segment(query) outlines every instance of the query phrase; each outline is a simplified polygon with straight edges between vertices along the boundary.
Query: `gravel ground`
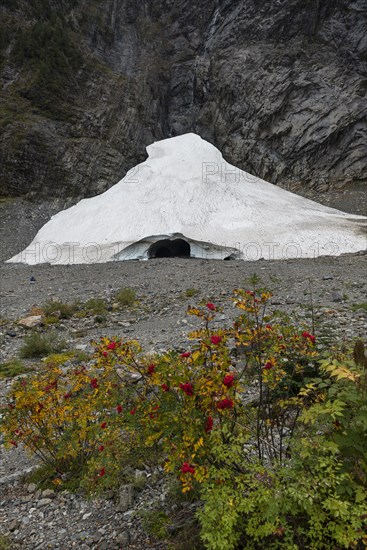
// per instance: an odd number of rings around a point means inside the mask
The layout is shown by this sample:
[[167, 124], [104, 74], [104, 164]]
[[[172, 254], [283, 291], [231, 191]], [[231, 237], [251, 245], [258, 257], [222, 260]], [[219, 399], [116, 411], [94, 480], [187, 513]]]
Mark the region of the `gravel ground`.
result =
[[[39, 490], [35, 484], [13, 479], [0, 481], [1, 498], [0, 503], [0, 531], [11, 541], [9, 549], [30, 550], [46, 549], [65, 550], [71, 548], [86, 550], [164, 550], [167, 544], [153, 540], [143, 531], [141, 510], [151, 510], [164, 502], [167, 497], [167, 487], [160, 474], [148, 471], [135, 471], [140, 480], [140, 490], [134, 489], [132, 484], [121, 487], [121, 494], [110, 498], [97, 498], [91, 501], [78, 494], [73, 494], [67, 491], [56, 492], [51, 489]], [[22, 463], [21, 450], [18, 450], [18, 458]], [[186, 512], [190, 513], [189, 506]]]
[[[91, 298], [102, 298], [112, 305], [117, 290], [128, 287], [135, 289], [139, 301], [133, 308], [112, 309], [101, 322], [94, 317], [63, 320], [57, 325], [57, 331], [69, 347], [90, 351], [90, 340], [102, 335], [117, 335], [140, 340], [147, 350], [158, 350], [170, 348], [187, 349], [187, 334], [196, 320], [186, 316], [187, 305], [209, 300], [224, 307], [217, 322], [224, 324], [230, 322], [236, 312], [230, 299], [234, 288], [249, 286], [248, 279], [256, 272], [263, 284], [273, 291], [271, 310], [278, 309], [295, 315], [310, 328], [314, 316], [317, 339], [335, 338], [348, 340], [355, 335], [367, 339], [367, 255], [355, 255], [307, 260], [240, 262], [207, 261], [178, 258], [75, 266], [31, 266], [0, 264], [0, 363], [16, 356], [29, 330], [18, 325], [17, 320], [28, 315], [33, 307], [40, 307], [52, 298], [64, 302], [85, 301]], [[65, 549], [70, 548], [103, 550], [126, 549], [164, 549], [168, 545], [151, 541], [142, 528], [137, 511], [145, 506], [152, 507], [157, 502], [165, 502], [166, 490], [158, 476], [154, 483], [149, 481], [152, 472], [138, 473], [148, 478], [145, 487], [127, 507], [112, 499], [87, 502], [80, 495], [44, 493], [22, 481], [22, 476], [34, 466], [20, 448], [8, 451], [0, 446], [0, 531], [11, 540], [11, 548], [34, 550], [44, 548]], [[14, 234], [9, 225], [4, 233], [2, 258], [8, 257], [30, 241], [43, 215], [41, 210], [33, 219], [23, 220], [19, 234]], [[4, 397], [11, 384], [11, 380], [0, 380], [0, 399]], [[50, 330], [41, 326], [36, 330]]]
[[[204, 299], [216, 300], [231, 310], [230, 297], [234, 288], [248, 286], [251, 275], [255, 273], [261, 278], [262, 283], [274, 292], [273, 303], [278, 309], [308, 311], [312, 302], [316, 313], [324, 308], [348, 315], [348, 325], [339, 332], [346, 337], [351, 336], [363, 317], [363, 310], [354, 315], [352, 308], [367, 301], [367, 255], [356, 255], [331, 258], [327, 257], [308, 260], [241, 262], [208, 261], [188, 259], [157, 259], [146, 262], [116, 262], [105, 264], [62, 266], [30, 266], [7, 264], [0, 265], [1, 286], [0, 291], [0, 317], [14, 323], [18, 319], [27, 315], [33, 306], [40, 307], [48, 300], [55, 299], [65, 302], [85, 301], [91, 298], [102, 298], [112, 301], [115, 294], [119, 289], [129, 287], [135, 289], [140, 303], [138, 308], [112, 314], [109, 318], [106, 334], [111, 334], [115, 330], [119, 334], [139, 339], [145, 344], [153, 342], [154, 347], [171, 345], [186, 334], [188, 321], [185, 314], [188, 305]], [[13, 325], [16, 336], [12, 338], [2, 331], [1, 351], [6, 353], [8, 341], [14, 349], [16, 340], [23, 336], [24, 330]], [[91, 321], [85, 328], [89, 336], [104, 333], [104, 328]], [[187, 299], [186, 293], [193, 289], [196, 295]], [[68, 323], [63, 323], [62, 329], [68, 330]], [[70, 330], [77, 328], [69, 323]], [[32, 276], [36, 282], [29, 282]]]

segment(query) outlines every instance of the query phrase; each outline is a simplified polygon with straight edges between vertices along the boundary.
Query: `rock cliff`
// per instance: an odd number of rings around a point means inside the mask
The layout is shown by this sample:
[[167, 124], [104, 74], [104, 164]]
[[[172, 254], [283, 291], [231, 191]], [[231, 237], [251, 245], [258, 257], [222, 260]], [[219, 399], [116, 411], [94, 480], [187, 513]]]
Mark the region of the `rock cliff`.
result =
[[228, 161], [246, 171], [295, 191], [330, 203], [330, 197], [344, 190], [339, 207], [355, 198], [351, 210], [363, 214], [367, 175], [367, 6], [365, 0], [204, 0], [41, 0], [2, 0], [0, 9], [1, 29], [0, 76], [3, 96], [0, 110], [2, 135], [0, 193], [7, 196], [82, 197], [102, 192], [119, 180], [129, 168], [146, 158], [145, 146], [153, 141], [191, 131], [197, 133], [218, 147]]

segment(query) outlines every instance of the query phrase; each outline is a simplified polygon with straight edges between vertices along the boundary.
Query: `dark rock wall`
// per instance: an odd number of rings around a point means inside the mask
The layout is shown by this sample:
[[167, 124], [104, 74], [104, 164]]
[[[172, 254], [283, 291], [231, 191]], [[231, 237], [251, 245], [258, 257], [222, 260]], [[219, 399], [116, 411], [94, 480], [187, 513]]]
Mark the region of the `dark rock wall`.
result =
[[30, 194], [37, 197], [90, 196], [105, 190], [121, 178], [128, 169], [145, 158], [145, 146], [153, 141], [190, 131], [196, 132], [220, 148], [228, 161], [263, 178], [304, 194], [327, 197], [342, 189], [365, 197], [367, 157], [367, 5], [365, 0], [204, 0], [197, 2], [181, 0], [1, 0], [0, 10], [2, 38], [1, 42], [0, 75], [2, 86], [0, 176], [0, 195]]

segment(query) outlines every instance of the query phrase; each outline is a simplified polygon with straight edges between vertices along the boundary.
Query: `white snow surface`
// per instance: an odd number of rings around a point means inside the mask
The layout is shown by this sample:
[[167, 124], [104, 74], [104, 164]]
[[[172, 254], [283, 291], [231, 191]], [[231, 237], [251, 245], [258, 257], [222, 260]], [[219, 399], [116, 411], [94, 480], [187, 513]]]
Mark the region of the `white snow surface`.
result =
[[243, 260], [305, 258], [365, 251], [367, 247], [367, 218], [349, 214], [329, 208], [291, 193], [228, 164], [218, 149], [195, 134], [191, 133], [153, 143], [147, 147], [148, 159], [129, 171], [123, 179], [103, 194], [81, 201], [74, 206], [56, 214], [41, 229], [27, 248], [7, 261], [27, 263], [75, 264], [134, 259], [146, 259], [152, 256], [151, 245], [161, 240], [184, 239], [190, 246], [190, 256], [215, 259], [234, 258]]

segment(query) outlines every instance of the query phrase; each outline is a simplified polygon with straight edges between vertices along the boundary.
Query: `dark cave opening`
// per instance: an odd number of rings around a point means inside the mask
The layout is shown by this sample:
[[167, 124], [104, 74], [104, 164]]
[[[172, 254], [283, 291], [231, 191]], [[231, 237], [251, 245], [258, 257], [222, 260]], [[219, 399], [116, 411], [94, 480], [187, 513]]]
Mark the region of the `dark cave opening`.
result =
[[191, 251], [190, 245], [185, 240], [181, 239], [177, 239], [171, 240], [167, 239], [163, 239], [158, 241], [151, 245], [148, 251], [148, 259], [156, 258], [179, 257], [190, 257]]

